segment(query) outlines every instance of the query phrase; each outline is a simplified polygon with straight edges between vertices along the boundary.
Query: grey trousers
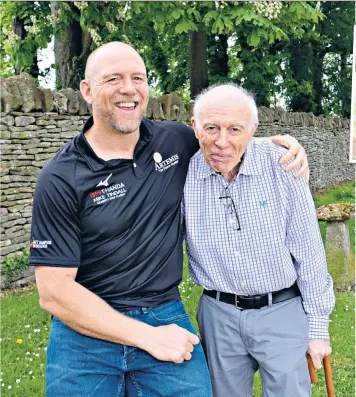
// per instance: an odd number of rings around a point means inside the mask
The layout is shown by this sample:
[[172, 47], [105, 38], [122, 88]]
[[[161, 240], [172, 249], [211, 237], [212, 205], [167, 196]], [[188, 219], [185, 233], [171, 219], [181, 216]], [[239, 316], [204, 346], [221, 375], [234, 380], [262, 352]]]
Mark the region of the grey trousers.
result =
[[214, 397], [252, 397], [254, 373], [259, 369], [262, 380], [262, 397], [309, 397], [311, 393], [311, 386], [306, 357], [306, 353], [308, 346], [308, 325], [307, 318], [302, 306], [300, 297], [259, 309], [241, 311], [230, 304], [218, 301], [203, 294], [199, 302], [197, 317], [204, 349], [206, 354], [213, 387]]

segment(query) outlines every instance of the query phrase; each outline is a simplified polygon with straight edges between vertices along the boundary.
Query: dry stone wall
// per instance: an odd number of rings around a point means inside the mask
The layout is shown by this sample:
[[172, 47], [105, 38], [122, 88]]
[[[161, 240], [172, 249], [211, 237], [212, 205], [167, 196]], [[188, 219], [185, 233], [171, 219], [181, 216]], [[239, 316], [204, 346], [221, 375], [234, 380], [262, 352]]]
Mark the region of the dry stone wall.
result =
[[[29, 246], [33, 194], [37, 178], [42, 166], [71, 139], [79, 133], [84, 122], [90, 114], [90, 110], [78, 92], [69, 89], [55, 92], [38, 88], [28, 74], [24, 74], [10, 79], [0, 79], [1, 106], [0, 133], [1, 168], [1, 200], [0, 204], [1, 224], [1, 263], [6, 255], [20, 252], [24, 248]], [[260, 107], [259, 111], [260, 125], [256, 136], [268, 136], [287, 133], [297, 138], [307, 151], [311, 172], [311, 188], [314, 193], [329, 187], [354, 178], [355, 167], [348, 163], [350, 121], [342, 119], [326, 119], [308, 114], [286, 112], [281, 109], [274, 110]], [[188, 123], [192, 114], [192, 105], [184, 105], [178, 96], [173, 93], [157, 99], [150, 98], [146, 117], [157, 120], [175, 120]]]

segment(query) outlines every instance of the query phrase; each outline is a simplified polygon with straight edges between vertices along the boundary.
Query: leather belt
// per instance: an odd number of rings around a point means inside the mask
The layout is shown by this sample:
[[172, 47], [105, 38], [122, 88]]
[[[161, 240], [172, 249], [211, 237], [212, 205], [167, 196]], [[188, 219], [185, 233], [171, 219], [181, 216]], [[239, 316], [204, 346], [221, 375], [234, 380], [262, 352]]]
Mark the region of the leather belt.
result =
[[[268, 305], [268, 294], [256, 295], [237, 295], [229, 293], [221, 292], [213, 290], [206, 290], [204, 289], [203, 293], [219, 301], [234, 305], [238, 309], [244, 310], [245, 309], [258, 309]], [[296, 283], [291, 286], [291, 287], [274, 292], [271, 293], [272, 297], [272, 304], [273, 304], [285, 301], [301, 295], [300, 291]]]

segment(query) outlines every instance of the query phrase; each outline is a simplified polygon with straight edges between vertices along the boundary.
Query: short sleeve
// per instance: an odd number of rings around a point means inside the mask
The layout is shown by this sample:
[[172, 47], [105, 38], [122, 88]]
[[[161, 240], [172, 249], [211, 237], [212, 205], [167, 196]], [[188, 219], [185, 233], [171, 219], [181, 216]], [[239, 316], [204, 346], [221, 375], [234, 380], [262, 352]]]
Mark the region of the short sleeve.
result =
[[79, 206], [74, 184], [73, 170], [64, 171], [56, 168], [56, 164], [51, 163], [41, 171], [36, 185], [33, 206], [31, 233], [30, 256], [30, 265], [40, 265], [60, 267], [79, 267], [81, 250], [80, 245], [80, 231], [78, 213]]

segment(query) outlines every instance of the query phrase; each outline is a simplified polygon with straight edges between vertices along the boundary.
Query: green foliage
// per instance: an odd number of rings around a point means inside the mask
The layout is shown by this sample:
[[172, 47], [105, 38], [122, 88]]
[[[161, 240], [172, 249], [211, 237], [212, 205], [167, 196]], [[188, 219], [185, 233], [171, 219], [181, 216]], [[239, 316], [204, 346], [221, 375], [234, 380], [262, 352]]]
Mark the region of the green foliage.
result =
[[5, 287], [9, 287], [15, 281], [24, 273], [24, 271], [28, 269], [29, 263], [29, 250], [24, 249], [22, 254], [12, 255], [6, 257], [2, 265], [1, 270], [2, 275], [5, 276]]
[[[259, 105], [270, 106], [278, 96], [283, 96], [290, 110], [313, 111], [317, 114], [349, 116], [351, 96], [351, 70], [350, 57], [352, 45], [353, 2], [231, 2], [227, 1], [217, 2], [208, 1], [192, 2], [174, 1], [158, 2], [154, 1], [142, 2], [122, 1], [118, 2], [82, 1], [75, 2], [71, 1], [54, 2], [56, 10], [51, 9], [50, 2], [15, 2], [7, 1], [0, 4], [4, 34], [1, 54], [2, 74], [7, 76], [17, 70], [30, 71], [36, 61], [35, 56], [38, 49], [46, 47], [54, 35], [58, 39], [65, 39], [74, 22], [79, 26], [68, 45], [76, 49], [67, 65], [76, 72], [78, 79], [82, 78], [84, 65], [89, 52], [104, 43], [115, 40], [129, 42], [141, 53], [147, 65], [150, 84], [159, 92], [177, 91], [181, 87], [194, 86], [190, 80], [196, 73], [189, 73], [188, 52], [190, 44], [190, 32], [195, 31], [204, 32], [209, 37], [208, 60], [209, 82], [230, 79], [255, 92]], [[213, 38], [219, 35], [228, 35], [228, 47], [224, 49], [226, 57], [219, 58], [219, 62], [228, 73], [216, 74], [216, 63], [212, 62], [215, 50]], [[15, 16], [27, 28], [25, 35], [20, 40], [11, 33]], [[306, 49], [301, 47], [299, 52], [295, 52], [295, 43], [304, 42], [309, 44], [308, 55], [302, 57]], [[59, 89], [66, 81], [65, 76], [57, 74], [58, 80], [56, 85]], [[83, 47], [85, 33], [90, 41], [88, 48]], [[65, 73], [58, 67], [58, 73]], [[194, 47], [189, 51], [194, 54]], [[77, 49], [83, 45], [82, 51]]]

